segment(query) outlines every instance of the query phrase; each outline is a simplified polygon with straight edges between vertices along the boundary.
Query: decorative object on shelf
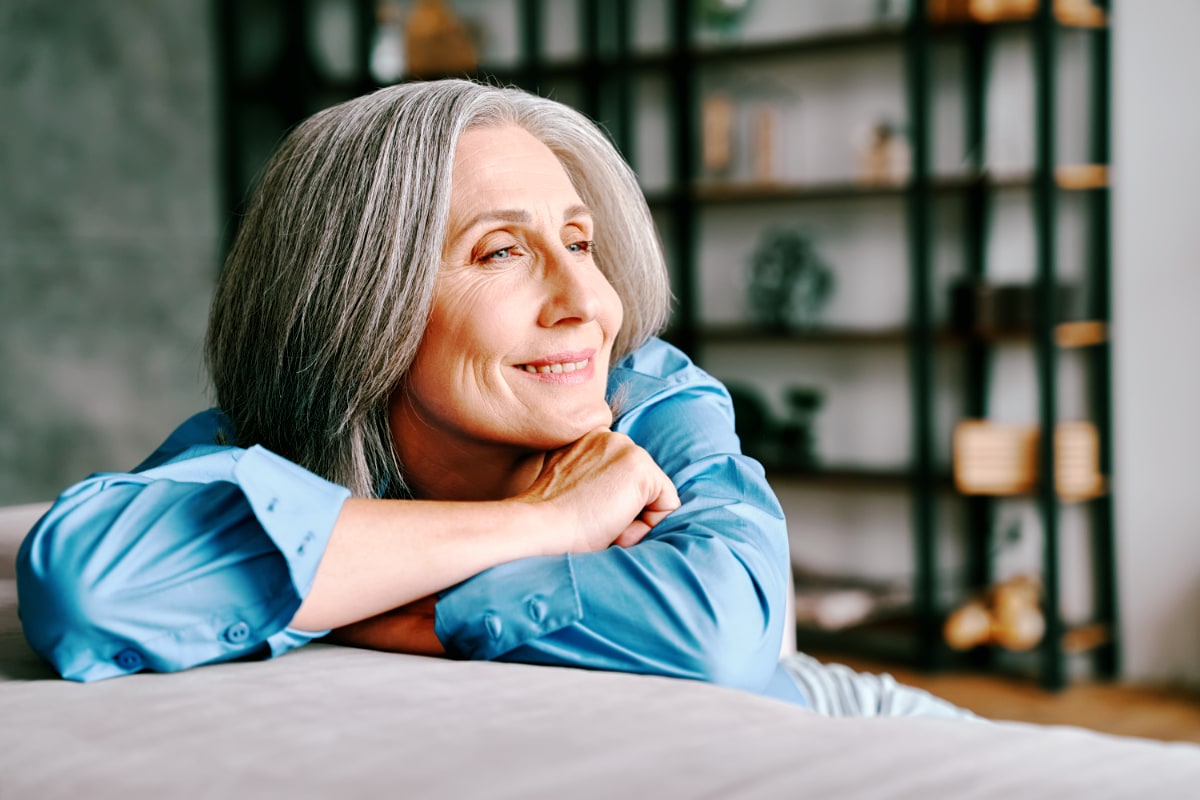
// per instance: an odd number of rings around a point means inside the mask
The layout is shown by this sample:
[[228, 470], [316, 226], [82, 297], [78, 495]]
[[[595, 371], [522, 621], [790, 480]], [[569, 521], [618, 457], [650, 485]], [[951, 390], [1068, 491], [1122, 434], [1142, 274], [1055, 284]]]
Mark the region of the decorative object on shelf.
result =
[[764, 398], [753, 388], [745, 384], [727, 380], [725, 384], [731, 398], [735, 423], [735, 430], [740, 440], [743, 453], [761, 462], [767, 461], [765, 451], [769, 446], [774, 425], [773, 416]]
[[979, 420], [969, 420], [958, 423], [953, 434], [953, 455], [955, 485], [962, 494], [1003, 496], [1031, 491], [1036, 483], [1038, 432], [1036, 426], [1009, 425]]
[[855, 626], [903, 615], [911, 611], [913, 596], [912, 587], [905, 582], [863, 579], [856, 577], [836, 576], [795, 565], [794, 570], [796, 620], [799, 624], [826, 630], [842, 630]]
[[766, 465], [801, 470], [814, 468], [819, 462], [816, 450], [815, 415], [822, 405], [823, 397], [821, 390], [815, 387], [789, 387], [785, 394], [788, 410], [787, 416], [781, 420], [775, 417], [766, 401], [755, 388], [736, 382], [726, 382], [731, 397], [735, 418], [735, 427], [745, 453]]
[[785, 393], [789, 417], [777, 426], [776, 435], [778, 450], [777, 459], [779, 463], [792, 468], [807, 469], [815, 468], [819, 460], [816, 453], [815, 416], [823, 402], [823, 395], [819, 389], [812, 387], [793, 387], [788, 388]]
[[1039, 0], [930, 0], [928, 7], [928, 15], [931, 20], [940, 23], [960, 23], [973, 21], [985, 23], [1028, 18], [1036, 12]]
[[1061, 189], [1077, 191], [1102, 188], [1108, 186], [1108, 169], [1106, 165], [1094, 164], [1065, 164], [1054, 168], [1055, 180]]
[[726, 179], [732, 170], [734, 147], [735, 107], [731, 97], [727, 92], [710, 92], [704, 99], [701, 107], [702, 125], [702, 164], [706, 174]]
[[1089, 0], [1054, 0], [1054, 12], [1057, 19], [1061, 24], [1068, 25], [1097, 27], [1106, 24], [1107, 20], [1106, 12]]
[[[984, 338], [1031, 333], [1038, 321], [1036, 317], [1036, 287], [1028, 284], [997, 284], [975, 279], [964, 279], [952, 285], [950, 290], [951, 322], [952, 328], [962, 335]], [[1057, 313], [1055, 323], [1079, 316], [1074, 312], [1080, 294], [1074, 287], [1059, 286], [1056, 298]]]
[[748, 291], [751, 312], [756, 322], [771, 330], [808, 329], [817, 326], [822, 311], [833, 291], [834, 279], [831, 271], [817, 253], [810, 238], [794, 228], [771, 227], [763, 233], [751, 259], [751, 273]]
[[405, 69], [403, 19], [399, 3], [394, 0], [380, 0], [376, 6], [376, 25], [373, 35], [369, 60], [369, 70], [372, 78], [380, 84], [385, 85], [396, 83], [403, 78]]
[[701, 135], [700, 140], [701, 176], [710, 188], [748, 188], [779, 185], [786, 170], [786, 151], [796, 147], [795, 127], [797, 96], [792, 87], [763, 79], [751, 79], [731, 71], [717, 78], [708, 86], [699, 106]]
[[360, 57], [355, 29], [358, 10], [354, 0], [317, 0], [310, 4], [310, 14], [308, 20], [308, 44], [314, 66], [329, 81], [351, 81], [355, 77]]
[[[1038, 11], [1038, 0], [930, 0], [928, 7], [929, 18], [936, 23], [958, 23], [969, 22], [990, 23], [1030, 19]], [[1093, 27], [1106, 24], [1107, 16], [1105, 10], [1089, 0], [1053, 0], [1055, 17], [1062, 25]]]
[[1055, 434], [1055, 478], [1058, 494], [1064, 501], [1083, 501], [1097, 496], [1104, 492], [1106, 483], [1099, 469], [1100, 447], [1098, 431], [1094, 423], [1087, 421], [1058, 422]]
[[907, 5], [907, 0], [876, 0], [875, 9], [875, 22], [880, 23], [887, 23], [900, 21], [904, 19], [908, 12]]
[[752, 147], [751, 155], [752, 165], [752, 179], [758, 183], [773, 183], [779, 179], [780, 167], [779, 162], [780, 114], [778, 108], [773, 103], [761, 102], [752, 106], [750, 120]]
[[1060, 348], [1078, 348], [1102, 344], [1108, 340], [1108, 326], [1103, 322], [1095, 320], [1083, 320], [1085, 321], [1066, 322], [1056, 325], [1054, 330], [1055, 342]]
[[899, 125], [884, 120], [872, 126], [867, 142], [863, 146], [860, 158], [860, 171], [859, 180], [866, 185], [895, 185], [907, 182], [911, 174], [911, 150], [907, 135]]
[[1018, 576], [996, 584], [983, 595], [970, 600], [951, 614], [943, 625], [943, 637], [949, 646], [957, 650], [965, 650], [984, 645], [992, 645], [1015, 651], [1029, 650], [1040, 642], [1045, 632], [1045, 619], [1040, 607], [1041, 588], [1039, 581], [1030, 576]]
[[716, 30], [723, 39], [727, 41], [736, 38], [747, 12], [752, 4], [752, 0], [700, 0], [698, 7], [698, 19], [702, 26]]
[[407, 57], [407, 73], [415, 77], [462, 76], [474, 72], [477, 66], [476, 49], [467, 27], [454, 13], [444, 0], [418, 0], [417, 4], [408, 17], [405, 29], [405, 50]]
[[[969, 420], [958, 423], [953, 435], [953, 456], [955, 485], [962, 494], [1000, 496], [1031, 492], [1036, 485], [1038, 473], [1038, 451], [1039, 431], [1036, 426], [1004, 424], [980, 420]], [[1086, 421], [1057, 423], [1055, 434], [1055, 481], [1057, 493], [1064, 501], [1081, 501], [1100, 495], [1105, 489], [1105, 480], [1099, 469], [1099, 434], [1094, 424]]]

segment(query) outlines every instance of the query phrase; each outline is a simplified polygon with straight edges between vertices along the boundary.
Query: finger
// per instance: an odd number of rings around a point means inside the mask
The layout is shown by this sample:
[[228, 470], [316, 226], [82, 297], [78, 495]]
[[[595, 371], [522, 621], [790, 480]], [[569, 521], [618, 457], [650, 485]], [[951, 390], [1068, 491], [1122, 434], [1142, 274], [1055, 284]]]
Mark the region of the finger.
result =
[[649, 531], [651, 526], [639, 518], [631, 522], [625, 529], [613, 542], [613, 545], [621, 547], [629, 547], [634, 545], [641, 541]]
[[658, 511], [647, 509], [640, 515], [639, 519], [645, 523], [650, 529], [656, 526], [672, 512], [670, 511]]
[[655, 512], [662, 512], [664, 516], [668, 513], [680, 507], [681, 502], [675, 487], [664, 474], [658, 488], [658, 495], [646, 504], [646, 509]]

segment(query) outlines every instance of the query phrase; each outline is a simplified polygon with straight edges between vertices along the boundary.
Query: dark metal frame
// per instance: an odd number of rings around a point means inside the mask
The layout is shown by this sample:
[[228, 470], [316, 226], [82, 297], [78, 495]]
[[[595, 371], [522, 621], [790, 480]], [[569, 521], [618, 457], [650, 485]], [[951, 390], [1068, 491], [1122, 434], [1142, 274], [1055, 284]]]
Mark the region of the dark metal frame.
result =
[[[948, 493], [935, 448], [936, 350], [948, 340], [933, 327], [933, 211], [937, 198], [948, 194], [962, 198], [965, 276], [984, 278], [991, 194], [999, 185], [985, 173], [987, 67], [991, 28], [967, 24], [944, 31], [931, 28], [925, 0], [912, 0], [907, 24], [764, 44], [697, 50], [694, 44], [692, 0], [669, 0], [670, 28], [667, 53], [650, 55], [631, 53], [631, 0], [579, 0], [582, 57], [570, 65], [546, 64], [543, 50], [544, 0], [518, 0], [521, 64], [492, 78], [545, 93], [548, 80], [568, 75], [584, 82], [582, 111], [605, 122], [615, 144], [631, 162], [635, 160], [635, 78], [648, 70], [665, 76], [671, 97], [671, 189], [651, 203], [670, 218], [677, 304], [670, 338], [701, 361], [703, 342], [723, 336], [700, 321], [696, 257], [700, 207], [741, 200], [793, 202], [853, 201], [861, 196], [892, 196], [906, 202], [911, 302], [908, 331], [887, 338], [908, 345], [914, 447], [909, 472], [902, 476], [839, 470], [813, 476], [844, 486], [905, 485], [911, 495], [915, 593], [909, 653], [918, 665], [933, 669], [944, 661], [937, 575], [938, 503]], [[905, 49], [913, 175], [904, 189], [847, 185], [783, 189], [774, 193], [705, 193], [696, 186], [698, 151], [698, 68], [704, 64], [900, 43]], [[222, 195], [230, 215], [226, 241], [232, 241], [247, 176], [241, 174], [239, 109], [248, 102], [269, 103], [290, 128], [309, 113], [313, 93], [326, 89], [306, 53], [309, 2], [284, 3], [284, 61], [265, 86], [240, 85], [236, 60], [237, 0], [216, 0], [213, 25], [226, 50], [220, 60]], [[1054, 431], [1057, 414], [1057, 346], [1053, 337], [1056, 272], [1055, 70], [1059, 26], [1046, 0], [1031, 25], [1035, 52], [1036, 164], [1029, 184], [1035, 216], [1038, 322], [1033, 341], [1037, 361], [1038, 421], [1043, 431]], [[935, 38], [957, 36], [965, 47], [964, 93], [965, 127], [972, 172], [965, 180], [935, 180], [931, 174], [931, 77]], [[1039, 447], [1040, 484], [1035, 498], [1044, 524], [1043, 574], [1047, 631], [1041, 650], [1041, 683], [1051, 689], [1065, 685], [1067, 674], [1060, 614], [1059, 506], [1054, 477], [1054, 436], [1043, 435]], [[1112, 495], [1091, 501], [1097, 621], [1108, 629], [1108, 640], [1094, 651], [1098, 673], [1111, 678], [1119, 669]], [[1089, 191], [1091, 289], [1089, 317], [1106, 322], [1110, 314], [1109, 189]], [[1109, 120], [1110, 34], [1106, 27], [1092, 31], [1092, 162], [1107, 165], [1110, 154]], [[990, 584], [994, 500], [964, 497], [968, 589]], [[1101, 443], [1101, 471], [1112, 478], [1111, 350], [1107, 343], [1090, 348], [1090, 396]], [[968, 417], [986, 418], [992, 342], [966, 337], [963, 410]], [[360, 59], [358, 80], [339, 88], [355, 95], [375, 88], [368, 69], [375, 0], [356, 0]], [[818, 346], [852, 346], [863, 337], [837, 331], [794, 339]], [[752, 341], [762, 333], [727, 333]], [[987, 666], [987, 652], [974, 662]]]

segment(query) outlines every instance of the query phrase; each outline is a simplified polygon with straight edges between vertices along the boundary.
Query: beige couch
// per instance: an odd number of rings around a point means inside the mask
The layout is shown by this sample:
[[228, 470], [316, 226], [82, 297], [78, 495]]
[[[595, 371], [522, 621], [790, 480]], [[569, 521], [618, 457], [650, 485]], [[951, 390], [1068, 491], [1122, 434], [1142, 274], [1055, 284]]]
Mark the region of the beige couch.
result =
[[1074, 729], [905, 719], [829, 720], [770, 699], [692, 682], [578, 670], [408, 657], [314, 644], [273, 661], [219, 665], [171, 675], [142, 674], [85, 685], [62, 681], [24, 645], [17, 617], [12, 556], [39, 508], [0, 510], [0, 798], [60, 798], [268, 797], [609, 798], [757, 798], [794, 797], [863, 798], [1179, 798], [1200, 796], [1200, 748], [1105, 736]]

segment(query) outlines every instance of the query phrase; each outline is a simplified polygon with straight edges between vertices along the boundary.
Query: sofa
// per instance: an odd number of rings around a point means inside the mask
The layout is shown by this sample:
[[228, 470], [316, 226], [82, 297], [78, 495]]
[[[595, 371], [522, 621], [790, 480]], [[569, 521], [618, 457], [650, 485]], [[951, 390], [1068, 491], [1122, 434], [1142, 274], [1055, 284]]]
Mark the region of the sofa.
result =
[[1200, 746], [1108, 736], [1080, 729], [1007, 723], [898, 719], [829, 719], [766, 697], [700, 683], [647, 676], [498, 663], [466, 662], [382, 653], [315, 643], [274, 660], [213, 665], [177, 674], [138, 674], [85, 685], [63, 681], [25, 645], [18, 619], [14, 559], [19, 542], [45, 506], [0, 508], [0, 798], [61, 798], [400, 797], [475, 798], [1037, 798], [1200, 797]]

